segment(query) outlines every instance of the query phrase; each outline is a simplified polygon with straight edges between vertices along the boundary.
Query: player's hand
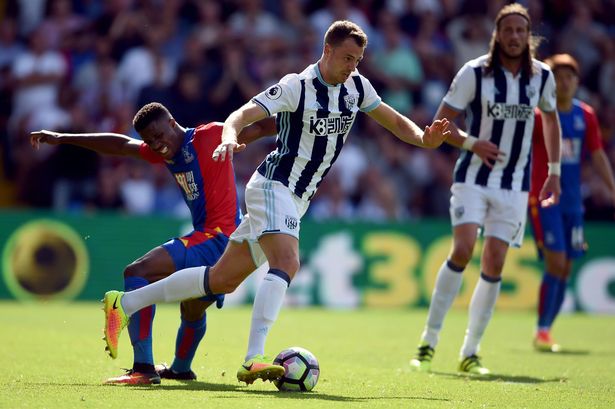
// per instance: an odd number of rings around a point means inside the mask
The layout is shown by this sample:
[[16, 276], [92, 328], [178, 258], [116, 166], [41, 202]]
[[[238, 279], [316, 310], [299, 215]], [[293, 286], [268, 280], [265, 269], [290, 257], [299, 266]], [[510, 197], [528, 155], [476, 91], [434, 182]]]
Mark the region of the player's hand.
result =
[[561, 192], [560, 181], [560, 177], [555, 175], [549, 175], [545, 181], [541, 190], [538, 198], [542, 207], [549, 207], [554, 205], [558, 203]]
[[436, 148], [442, 144], [451, 133], [448, 129], [449, 125], [449, 121], [445, 118], [439, 120], [435, 120], [431, 125], [425, 127], [422, 139], [422, 143], [423, 147], [430, 148]]
[[243, 151], [246, 147], [245, 143], [240, 144], [236, 142], [221, 142], [218, 146], [214, 151], [212, 155], [213, 161], [224, 161], [227, 159], [231, 162], [233, 159], [233, 152], [239, 152]]
[[504, 151], [499, 150], [498, 146], [491, 142], [487, 140], [482, 140], [478, 139], [474, 144], [471, 149], [471, 151], [481, 158], [484, 164], [490, 168], [492, 168], [496, 162], [502, 162], [505, 155]]
[[31, 132], [30, 137], [30, 142], [31, 146], [35, 149], [39, 149], [41, 143], [45, 143], [51, 145], [56, 145], [60, 144], [60, 133], [55, 132], [46, 130], [42, 130], [36, 131]]

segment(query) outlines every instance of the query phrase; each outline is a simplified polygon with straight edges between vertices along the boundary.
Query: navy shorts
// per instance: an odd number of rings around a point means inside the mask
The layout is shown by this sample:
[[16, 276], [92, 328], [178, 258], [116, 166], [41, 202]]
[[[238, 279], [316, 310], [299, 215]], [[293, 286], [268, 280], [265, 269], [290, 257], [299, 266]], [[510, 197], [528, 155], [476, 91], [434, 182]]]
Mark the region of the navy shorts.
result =
[[[221, 233], [212, 233], [200, 231], [193, 231], [189, 234], [179, 238], [172, 239], [162, 245], [168, 252], [171, 256], [175, 264], [176, 270], [179, 270], [191, 267], [208, 266], [212, 266], [216, 263], [223, 253], [229, 240], [227, 236]], [[218, 308], [222, 307], [224, 300], [224, 294], [217, 294], [200, 298], [204, 301], [215, 301]]]
[[540, 255], [542, 258], [542, 249], [544, 248], [554, 252], [560, 252], [564, 251], [569, 259], [575, 259], [580, 257], [586, 252], [586, 245], [583, 230], [583, 212], [563, 212], [559, 205], [543, 208], [538, 203], [530, 201], [530, 215], [533, 232]]

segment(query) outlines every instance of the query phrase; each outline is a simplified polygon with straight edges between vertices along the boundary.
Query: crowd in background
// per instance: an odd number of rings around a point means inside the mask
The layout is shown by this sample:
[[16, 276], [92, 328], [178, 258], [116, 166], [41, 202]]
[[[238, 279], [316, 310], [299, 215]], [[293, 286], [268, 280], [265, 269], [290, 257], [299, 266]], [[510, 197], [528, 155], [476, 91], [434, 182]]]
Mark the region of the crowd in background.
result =
[[[132, 116], [141, 105], [156, 100], [166, 105], [181, 126], [190, 127], [212, 121], [224, 121], [228, 114], [289, 72], [299, 72], [320, 57], [324, 32], [333, 20], [349, 19], [363, 27], [370, 41], [358, 70], [369, 78], [385, 101], [423, 127], [430, 122], [454, 75], [463, 63], [487, 52], [495, 14], [506, 1], [491, 0], [283, 0], [5, 0], [0, 2], [0, 193], [2, 206], [24, 206], [76, 211], [116, 210], [134, 214], [164, 213], [183, 217], [188, 210], [166, 169], [135, 160], [105, 156], [67, 145], [32, 150], [29, 144], [29, 131], [43, 129], [73, 132], [113, 132], [139, 137], [132, 128]], [[458, 150], [447, 145], [435, 150], [418, 149], [397, 140], [363, 114], [358, 116], [346, 146], [315, 199], [308, 215], [317, 220], [362, 218], [378, 221], [395, 221], [428, 217], [448, 217], [449, 191]], [[534, 22], [534, 32], [545, 38], [539, 50], [540, 59], [559, 51], [574, 55], [583, 67], [579, 98], [594, 106], [599, 117], [606, 153], [615, 164], [615, 0], [525, 0]], [[601, 181], [587, 164], [583, 169], [583, 191], [588, 219], [615, 220], [615, 211]], [[240, 195], [253, 170], [274, 145], [273, 137], [255, 142], [234, 158]]]

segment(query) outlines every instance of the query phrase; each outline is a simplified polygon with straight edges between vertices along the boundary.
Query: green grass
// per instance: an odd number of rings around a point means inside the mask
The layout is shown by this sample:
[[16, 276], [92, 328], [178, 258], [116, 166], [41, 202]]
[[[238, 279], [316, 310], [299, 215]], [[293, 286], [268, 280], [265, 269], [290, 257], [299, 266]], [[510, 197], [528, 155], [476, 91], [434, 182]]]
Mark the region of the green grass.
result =
[[[0, 302], [0, 408], [219, 408], [347, 408], [429, 408], [615, 408], [615, 318], [602, 316], [569, 315], [559, 318], [555, 335], [568, 351], [559, 355], [534, 353], [531, 346], [534, 317], [531, 313], [496, 312], [483, 343], [484, 363], [496, 374], [487, 378], [470, 378], [456, 374], [457, 356], [467, 319], [465, 311], [452, 311], [447, 320], [430, 374], [413, 373], [408, 370], [408, 359], [414, 351], [426, 316], [426, 310], [380, 310], [334, 311], [316, 309], [284, 310], [269, 336], [268, 353], [274, 355], [283, 348], [296, 345], [309, 349], [320, 359], [321, 379], [312, 393], [279, 393], [272, 384], [259, 382], [247, 387], [235, 381], [235, 371], [242, 362], [247, 340], [250, 311], [246, 308], [211, 311], [208, 322], [209, 330], [193, 366], [200, 380], [190, 383], [163, 381], [162, 385], [150, 387], [102, 386], [101, 382], [107, 377], [120, 374], [122, 367], [131, 367], [132, 355], [126, 332], [121, 338], [119, 359], [113, 361], [104, 353], [101, 329], [104, 316], [96, 303], [48, 304], [21, 304]], [[178, 319], [177, 306], [158, 307], [154, 331], [155, 355], [159, 361], [171, 362]]]

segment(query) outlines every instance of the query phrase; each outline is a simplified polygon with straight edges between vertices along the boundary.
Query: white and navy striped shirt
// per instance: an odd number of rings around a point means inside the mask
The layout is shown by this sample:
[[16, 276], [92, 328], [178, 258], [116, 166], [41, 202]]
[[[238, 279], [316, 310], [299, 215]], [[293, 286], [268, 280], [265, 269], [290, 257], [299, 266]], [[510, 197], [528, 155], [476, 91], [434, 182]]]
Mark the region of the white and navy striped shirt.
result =
[[358, 111], [368, 112], [374, 109], [381, 103], [381, 99], [369, 81], [355, 70], [343, 84], [331, 85], [326, 83], [321, 76], [317, 63], [308, 66], [301, 74], [289, 74], [282, 78], [280, 82], [254, 97], [253, 101], [264, 109], [268, 115], [276, 114], [276, 125], [277, 129], [276, 150], [270, 153], [257, 169], [260, 174], [272, 180], [280, 181], [299, 197], [309, 201], [337, 158], [346, 139]]
[[534, 108], [538, 107], [545, 112], [556, 111], [555, 81], [553, 74], [547, 65], [537, 60], [533, 60], [534, 71], [530, 78], [522, 72], [515, 77], [512, 73], [503, 68], [496, 68], [491, 74], [485, 74], [484, 68], [487, 60], [487, 54], [465, 64], [456, 75], [444, 100], [447, 105], [458, 111], [466, 111], [466, 129], [469, 134], [483, 140], [489, 140], [498, 146], [506, 155], [501, 162], [496, 162], [492, 169], [483, 164], [482, 160], [470, 151], [464, 151], [460, 156], [455, 166], [454, 181], [502, 189], [518, 191], [528, 191], [530, 183], [530, 159], [532, 135], [534, 124]]

